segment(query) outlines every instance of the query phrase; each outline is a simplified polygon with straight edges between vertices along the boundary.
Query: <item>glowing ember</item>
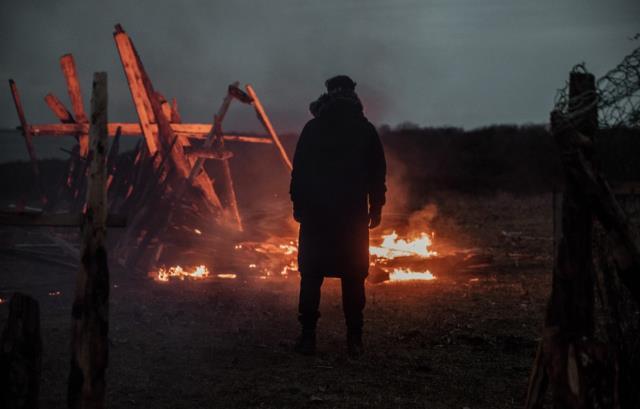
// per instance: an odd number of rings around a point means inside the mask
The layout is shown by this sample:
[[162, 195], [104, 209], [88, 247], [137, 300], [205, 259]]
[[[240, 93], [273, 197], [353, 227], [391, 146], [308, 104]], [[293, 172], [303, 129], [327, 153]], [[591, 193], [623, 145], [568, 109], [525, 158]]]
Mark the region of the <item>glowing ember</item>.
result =
[[228, 279], [234, 279], [238, 276], [235, 274], [226, 274], [222, 273], [224, 274], [217, 274], [218, 279], [219, 278]]
[[380, 258], [391, 259], [402, 256], [412, 256], [429, 257], [437, 255], [437, 252], [430, 250], [429, 248], [432, 244], [433, 233], [431, 238], [427, 233], [423, 232], [416, 238], [412, 240], [398, 239], [398, 234], [394, 231], [390, 234], [383, 236], [383, 242], [378, 246], [369, 246], [370, 254]]
[[433, 280], [436, 278], [432, 273], [427, 270], [426, 272], [418, 272], [412, 271], [407, 269], [397, 268], [389, 274], [389, 281], [403, 281], [426, 280]]
[[61, 295], [61, 292], [59, 291], [51, 291], [47, 294], [50, 296], [57, 296]]
[[197, 266], [190, 270], [184, 269], [178, 265], [167, 268], [160, 268], [157, 272], [156, 276], [157, 280], [161, 281], [166, 282], [173, 278], [176, 278], [181, 280], [190, 279], [203, 279], [209, 276], [209, 271], [206, 266], [202, 265]]
[[198, 234], [196, 235], [200, 235], [203, 233], [198, 229], [194, 229], [194, 233]]

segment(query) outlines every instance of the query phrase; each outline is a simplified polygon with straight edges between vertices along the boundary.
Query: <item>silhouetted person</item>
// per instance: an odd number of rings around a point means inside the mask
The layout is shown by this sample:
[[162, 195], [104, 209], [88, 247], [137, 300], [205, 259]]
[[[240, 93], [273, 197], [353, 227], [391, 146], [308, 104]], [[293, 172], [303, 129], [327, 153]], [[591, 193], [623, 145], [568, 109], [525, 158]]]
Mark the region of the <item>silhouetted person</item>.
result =
[[316, 339], [315, 330], [318, 319], [321, 287], [324, 277], [341, 277], [343, 307], [347, 328], [347, 346], [350, 355], [357, 356], [363, 352], [362, 335], [365, 294], [364, 281], [368, 274], [369, 260], [369, 229], [380, 225], [382, 208], [385, 203], [385, 187], [386, 164], [383, 148], [375, 127], [364, 117], [362, 105], [355, 91], [355, 84], [349, 77], [341, 75], [326, 80], [327, 92], [309, 106], [314, 117], [305, 126], [298, 141], [294, 158], [290, 192], [294, 210], [294, 219], [300, 223], [298, 263], [301, 279], [299, 306], [299, 320], [302, 326], [302, 332], [295, 349], [302, 354], [315, 354]]

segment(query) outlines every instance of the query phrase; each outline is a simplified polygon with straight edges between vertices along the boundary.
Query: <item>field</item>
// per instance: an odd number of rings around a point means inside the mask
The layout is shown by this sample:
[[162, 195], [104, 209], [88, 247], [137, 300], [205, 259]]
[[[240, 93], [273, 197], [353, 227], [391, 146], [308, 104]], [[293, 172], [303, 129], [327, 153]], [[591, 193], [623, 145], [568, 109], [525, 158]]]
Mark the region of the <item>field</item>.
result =
[[[324, 287], [319, 328], [319, 354], [315, 357], [302, 357], [291, 352], [299, 328], [296, 319], [297, 277], [270, 280], [244, 279], [162, 283], [111, 267], [110, 356], [108, 375], [108, 406], [120, 408], [148, 407], [159, 408], [359, 408], [519, 408], [523, 405], [528, 375], [542, 325], [544, 306], [550, 289], [551, 243], [551, 195], [514, 196], [507, 194], [477, 195], [441, 192], [430, 198], [439, 208], [432, 226], [440, 238], [493, 255], [493, 263], [489, 269], [473, 273], [452, 272], [433, 281], [367, 284], [368, 302], [365, 312], [365, 355], [359, 360], [347, 359], [338, 281], [329, 279]], [[41, 387], [41, 408], [64, 407], [69, 364], [70, 312], [76, 270], [3, 254], [0, 295], [5, 301], [14, 290], [30, 294], [40, 302], [44, 354]], [[28, 242], [33, 231], [3, 227], [1, 240], [8, 243]], [[0, 317], [4, 323], [8, 312], [7, 302], [0, 305]]]

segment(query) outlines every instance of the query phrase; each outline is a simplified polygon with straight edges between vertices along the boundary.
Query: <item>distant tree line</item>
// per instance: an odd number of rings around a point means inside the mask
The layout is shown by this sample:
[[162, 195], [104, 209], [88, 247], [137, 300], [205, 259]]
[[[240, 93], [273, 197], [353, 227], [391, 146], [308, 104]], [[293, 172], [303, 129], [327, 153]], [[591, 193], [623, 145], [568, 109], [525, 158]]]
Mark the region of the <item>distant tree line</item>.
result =
[[[409, 122], [393, 128], [382, 126], [379, 130], [388, 156], [390, 180], [397, 180], [400, 173], [414, 203], [419, 203], [432, 192], [445, 190], [471, 193], [490, 194], [500, 191], [522, 194], [549, 192], [555, 187], [561, 188], [562, 178], [558, 151], [550, 133], [541, 125], [495, 125], [469, 130], [453, 127], [420, 127]], [[237, 155], [232, 164], [239, 191], [241, 201], [252, 201], [274, 194], [287, 195], [289, 175], [283, 168], [271, 146], [251, 146], [240, 144], [231, 147]], [[640, 129], [617, 128], [600, 131], [595, 148], [604, 172], [611, 181], [640, 180]], [[0, 199], [32, 196], [33, 176], [28, 162], [0, 163]], [[65, 179], [66, 161], [49, 159], [40, 161], [43, 183], [51, 189], [59, 188]], [[289, 152], [293, 152], [298, 135], [283, 135], [282, 138]], [[209, 169], [216, 177], [216, 169], [213, 163]], [[124, 158], [132, 153], [123, 153]]]

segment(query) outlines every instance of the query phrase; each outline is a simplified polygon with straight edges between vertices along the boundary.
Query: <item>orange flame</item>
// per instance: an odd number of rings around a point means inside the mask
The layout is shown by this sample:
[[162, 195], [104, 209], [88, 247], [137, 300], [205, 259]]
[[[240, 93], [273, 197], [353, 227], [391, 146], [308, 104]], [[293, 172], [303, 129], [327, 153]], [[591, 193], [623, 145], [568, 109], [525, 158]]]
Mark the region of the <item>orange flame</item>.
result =
[[[382, 237], [383, 241], [379, 246], [370, 246], [369, 250], [371, 255], [375, 257], [376, 262], [384, 265], [385, 261], [394, 259], [398, 257], [408, 257], [429, 258], [437, 255], [438, 253], [430, 249], [434, 233], [430, 235], [422, 231], [415, 239], [399, 239], [399, 235], [394, 231]], [[396, 268], [389, 273], [389, 281], [431, 280], [435, 280], [435, 276], [428, 270], [424, 271], [417, 271], [407, 268]]]
[[422, 272], [418, 272], [400, 268], [397, 268], [389, 274], [389, 281], [403, 281], [426, 280], [433, 280], [437, 278], [429, 271]]
[[184, 270], [181, 266], [177, 265], [167, 268], [160, 268], [157, 272], [156, 277], [158, 281], [167, 282], [173, 278], [177, 278], [181, 280], [190, 279], [203, 279], [209, 276], [209, 271], [206, 266], [202, 265], [197, 266], [190, 270]]
[[387, 235], [383, 236], [383, 241], [381, 245], [377, 246], [370, 246], [370, 254], [371, 254], [379, 258], [392, 259], [402, 256], [410, 256], [431, 257], [437, 255], [437, 252], [430, 250], [429, 248], [432, 244], [433, 232], [431, 238], [427, 233], [423, 232], [416, 238], [412, 240], [398, 239], [398, 234], [394, 231]]

